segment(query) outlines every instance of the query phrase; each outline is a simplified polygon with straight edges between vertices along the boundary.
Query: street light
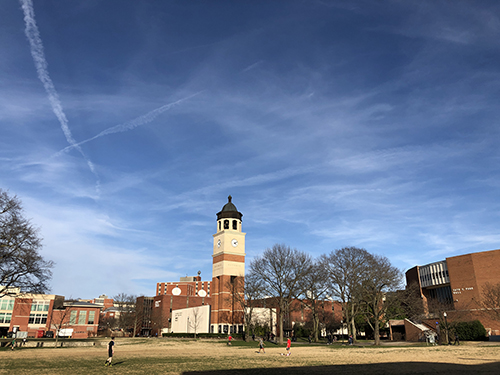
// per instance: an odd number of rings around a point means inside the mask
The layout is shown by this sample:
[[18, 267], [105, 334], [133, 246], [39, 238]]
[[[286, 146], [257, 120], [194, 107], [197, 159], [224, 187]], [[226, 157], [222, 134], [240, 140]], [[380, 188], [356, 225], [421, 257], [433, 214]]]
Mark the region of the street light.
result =
[[443, 312], [443, 314], [445, 322], [446, 342], [447, 345], [449, 343], [448, 330], [447, 317], [447, 313], [445, 312]]

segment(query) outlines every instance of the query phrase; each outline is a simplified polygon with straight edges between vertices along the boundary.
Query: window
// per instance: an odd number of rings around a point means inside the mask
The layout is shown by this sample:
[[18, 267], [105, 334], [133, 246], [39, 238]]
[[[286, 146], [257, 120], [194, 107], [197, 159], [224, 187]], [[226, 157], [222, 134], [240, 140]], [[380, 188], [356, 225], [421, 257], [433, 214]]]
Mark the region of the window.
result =
[[233, 230], [237, 230], [237, 221], [235, 220], [234, 219], [232, 225], [233, 223]]
[[221, 222], [219, 220], [219, 232], [221, 229]]
[[47, 320], [47, 316], [46, 314], [36, 313], [31, 313], [29, 317], [28, 325], [29, 324], [34, 324], [38, 325], [42, 324], [46, 324]]
[[229, 229], [229, 220], [224, 220], [224, 229]]
[[50, 301], [33, 301], [31, 307], [31, 311], [49, 311]]
[[10, 323], [11, 319], [11, 313], [0, 313], [0, 323]]
[[95, 311], [90, 311], [88, 315], [88, 320], [87, 324], [94, 324], [95, 315]]
[[78, 325], [85, 325], [87, 320], [87, 311], [84, 311], [80, 310], [79, 315], [78, 321]]
[[76, 318], [77, 312], [78, 311], [75, 310], [71, 311], [70, 316], [70, 322], [68, 322], [72, 325], [76, 324]]
[[14, 301], [15, 300], [11, 299], [2, 298], [1, 301], [0, 310], [13, 310], [14, 302]]

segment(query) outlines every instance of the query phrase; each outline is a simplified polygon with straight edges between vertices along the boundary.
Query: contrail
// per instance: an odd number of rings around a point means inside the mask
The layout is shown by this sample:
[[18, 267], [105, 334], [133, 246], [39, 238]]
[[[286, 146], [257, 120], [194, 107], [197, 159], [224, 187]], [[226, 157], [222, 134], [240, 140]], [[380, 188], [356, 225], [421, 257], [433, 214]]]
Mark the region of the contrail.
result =
[[168, 110], [184, 101], [201, 94], [204, 90], [198, 92], [187, 97], [183, 98], [171, 103], [164, 105], [151, 111], [144, 115], [138, 117], [134, 119], [118, 125], [109, 128], [90, 138], [77, 143], [76, 142], [56, 153], [54, 156], [58, 156], [74, 148], [79, 148], [79, 146], [86, 143], [101, 137], [107, 135], [115, 133], [124, 132], [146, 124], [151, 122], [162, 113]]
[[58, 94], [50, 77], [48, 71], [48, 65], [44, 53], [43, 45], [38, 28], [36, 24], [33, 4], [31, 0], [19, 0], [23, 9], [24, 19], [26, 25], [25, 32], [27, 38], [30, 44], [31, 55], [32, 55], [37, 72], [38, 77], [42, 83], [48, 96], [52, 109], [59, 121], [64, 134], [68, 143], [79, 151], [86, 161], [91, 171], [97, 177], [97, 187], [99, 190], [99, 177], [95, 169], [94, 165], [90, 160], [83, 152], [74, 139], [68, 126], [68, 121], [61, 104]]

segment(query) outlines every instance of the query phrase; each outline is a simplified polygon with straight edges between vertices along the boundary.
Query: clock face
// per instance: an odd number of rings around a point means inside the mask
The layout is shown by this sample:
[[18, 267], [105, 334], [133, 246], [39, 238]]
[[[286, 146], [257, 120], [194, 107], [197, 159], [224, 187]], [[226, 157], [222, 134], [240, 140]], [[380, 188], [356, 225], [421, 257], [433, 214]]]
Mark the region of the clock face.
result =
[[219, 239], [217, 243], [217, 247], [220, 248], [221, 244], [221, 240]]
[[237, 247], [238, 243], [239, 242], [235, 239], [233, 239], [232, 242], [231, 241], [233, 247]]

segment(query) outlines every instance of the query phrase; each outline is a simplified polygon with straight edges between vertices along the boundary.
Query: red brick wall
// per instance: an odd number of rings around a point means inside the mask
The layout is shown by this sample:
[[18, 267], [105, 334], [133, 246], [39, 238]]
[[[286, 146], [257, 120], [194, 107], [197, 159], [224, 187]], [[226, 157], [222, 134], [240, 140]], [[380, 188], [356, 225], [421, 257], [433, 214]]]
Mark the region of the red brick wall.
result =
[[463, 255], [446, 259], [448, 267], [450, 279], [450, 283], [453, 295], [456, 310], [465, 309], [473, 309], [478, 307], [477, 301], [481, 300], [482, 289], [485, 283], [488, 282], [493, 284], [500, 283], [500, 272], [498, 268], [500, 264], [500, 250], [494, 250], [483, 252]]
[[[239, 325], [243, 324], [243, 309], [239, 301], [242, 297], [244, 285], [244, 278], [239, 276], [237, 277], [226, 275], [222, 275], [212, 279], [212, 296], [211, 319], [211, 324], [230, 324]], [[231, 298], [234, 288], [236, 288], [235, 293], [239, 293], [241, 297]]]

